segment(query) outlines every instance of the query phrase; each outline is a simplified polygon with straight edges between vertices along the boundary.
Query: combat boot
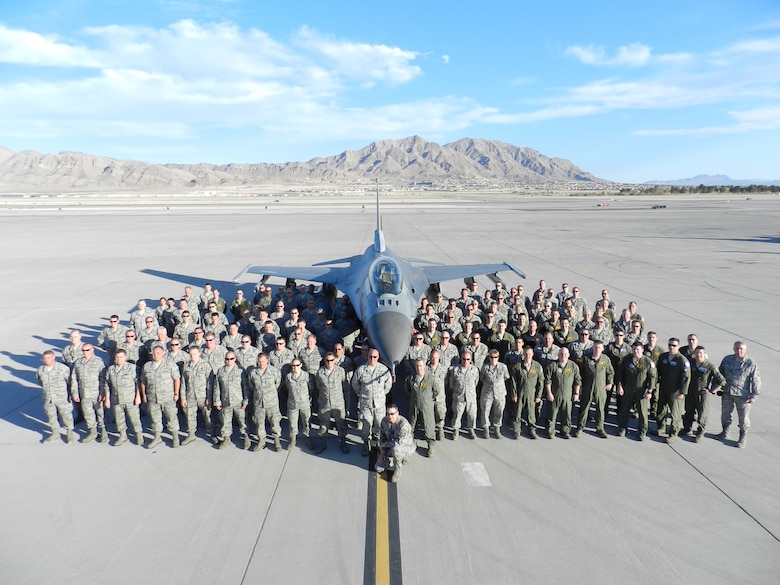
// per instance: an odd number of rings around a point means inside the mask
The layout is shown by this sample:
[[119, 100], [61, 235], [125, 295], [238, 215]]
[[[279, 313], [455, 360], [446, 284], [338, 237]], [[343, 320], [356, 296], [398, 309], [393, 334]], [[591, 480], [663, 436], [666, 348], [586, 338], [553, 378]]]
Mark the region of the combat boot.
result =
[[125, 432], [121, 432], [117, 440], [114, 444], [114, 446], [119, 446], [126, 442], [127, 440], [127, 436]]
[[518, 426], [513, 426], [512, 430], [514, 439], [519, 439], [520, 435], [520, 427]]
[[747, 431], [745, 430], [740, 430], [739, 439], [736, 446], [739, 448], [745, 448], [746, 444], [746, 437]]
[[195, 432], [189, 432], [187, 436], [181, 443], [182, 446], [185, 446], [195, 441], [196, 437], [194, 433]]
[[155, 433], [152, 440], [146, 447], [148, 449], [152, 449], [156, 447], [161, 444], [162, 440], [160, 434], [161, 433]]
[[483, 434], [484, 432], [483, 438], [488, 439], [490, 436], [490, 427], [486, 425], [486, 426], [483, 427]]
[[428, 455], [429, 459], [435, 455], [434, 445], [434, 441], [428, 441], [427, 457]]
[[718, 435], [717, 436], [718, 439], [723, 440], [727, 440], [729, 436], [730, 427], [728, 426], [724, 426], [722, 432]]
[[460, 430], [459, 428], [453, 428], [453, 434], [452, 439], [453, 441], [458, 439], [459, 438]]
[[266, 448], [265, 440], [263, 438], [262, 440], [258, 440], [257, 444], [252, 448], [252, 452], [258, 452]]
[[599, 428], [598, 430], [597, 428], [597, 435], [601, 438], [607, 438], [607, 434], [603, 428]]
[[249, 450], [251, 446], [251, 440], [248, 434], [243, 435], [243, 449], [245, 450]]
[[695, 437], [695, 442], [698, 443], [703, 439], [705, 432], [704, 428], [700, 426], [697, 430]]
[[346, 441], [346, 439], [341, 439], [340, 442], [340, 449], [342, 453], [346, 454], [350, 453], [350, 447]]
[[472, 429], [469, 429], [469, 435], [470, 439], [476, 439], [476, 433], [474, 428], [470, 428]]
[[400, 465], [396, 465], [391, 481], [393, 483], [397, 483], [400, 479], [402, 471], [402, 466]]
[[500, 427], [495, 427], [494, 430], [496, 439], [502, 439], [502, 436]]
[[327, 440], [323, 437], [321, 437], [320, 441], [315, 450], [314, 449], [315, 454], [319, 454], [326, 450], [327, 446]]
[[678, 437], [678, 433], [674, 431], [673, 431], [667, 436], [666, 441], [667, 444], [671, 444], [675, 442], [676, 441]]
[[230, 441], [230, 437], [225, 437], [227, 438], [222, 439], [220, 443], [219, 444], [218, 449], [223, 450], [228, 448]]
[[144, 439], [143, 434], [141, 433], [137, 433], [135, 437], [135, 444], [140, 446], [143, 445]]
[[[313, 440], [311, 436], [307, 435], [306, 438], [306, 446], [308, 450], [313, 451], [314, 447]], [[343, 443], [343, 439], [341, 442]]]
[[440, 441], [445, 439], [444, 438], [444, 431], [443, 427], [438, 427], [436, 433], [436, 440]]
[[530, 437], [533, 439], [537, 439], [537, 433], [535, 428], [534, 427], [530, 427], [529, 432]]
[[101, 443], [107, 443], [109, 439], [105, 427], [101, 429], [101, 431], [98, 440]]
[[282, 449], [279, 437], [274, 437], [274, 450], [278, 452], [282, 450]]
[[296, 446], [297, 442], [297, 436], [293, 433], [290, 438], [288, 446], [288, 450], [292, 449]]
[[172, 435], [172, 443], [171, 447], [174, 448], [178, 448], [180, 445], [180, 440], [178, 432], [173, 432]]
[[66, 438], [66, 442], [69, 444], [75, 442], [75, 436], [73, 430], [74, 429], [68, 429], [67, 432]]
[[89, 432], [87, 436], [82, 439], [82, 443], [88, 443], [92, 441], [97, 437], [97, 433], [95, 428], [91, 428], [93, 429], [89, 429]]
[[52, 429], [51, 435], [42, 441], [44, 444], [49, 443], [53, 443], [57, 441], [60, 437], [60, 429], [58, 428], [56, 429]]

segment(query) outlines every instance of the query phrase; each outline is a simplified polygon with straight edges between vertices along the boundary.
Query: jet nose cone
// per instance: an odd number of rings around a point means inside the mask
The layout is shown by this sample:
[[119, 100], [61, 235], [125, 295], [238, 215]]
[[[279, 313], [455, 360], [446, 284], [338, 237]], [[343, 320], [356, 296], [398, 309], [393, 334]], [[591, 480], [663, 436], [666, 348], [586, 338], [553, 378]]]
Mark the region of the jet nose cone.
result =
[[370, 341], [379, 351], [383, 359], [394, 368], [404, 357], [409, 346], [412, 327], [412, 321], [402, 313], [391, 311], [384, 311], [374, 315], [367, 321], [366, 328]]

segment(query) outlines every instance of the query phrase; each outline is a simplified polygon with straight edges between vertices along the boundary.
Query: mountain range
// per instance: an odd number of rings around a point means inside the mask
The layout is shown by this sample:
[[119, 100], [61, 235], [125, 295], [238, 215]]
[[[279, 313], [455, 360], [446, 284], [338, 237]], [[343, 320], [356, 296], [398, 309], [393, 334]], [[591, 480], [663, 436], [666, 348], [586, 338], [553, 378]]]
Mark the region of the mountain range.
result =
[[404, 139], [376, 141], [359, 150], [307, 161], [278, 164], [155, 164], [131, 160], [121, 160], [73, 152], [43, 154], [33, 151], [15, 152], [0, 146], [0, 192], [48, 192], [241, 188], [268, 185], [369, 184], [375, 181], [400, 187], [424, 184], [447, 186], [574, 183], [603, 184], [609, 183], [579, 168], [567, 159], [548, 157], [533, 149], [485, 139], [463, 139], [443, 145], [427, 141], [419, 136], [411, 136]]
[[756, 179], [742, 180], [733, 179], [726, 175], [708, 175], [699, 175], [689, 178], [674, 180], [663, 180], [649, 181], [644, 184], [649, 185], [689, 186], [697, 186], [701, 185], [708, 186], [738, 186], [765, 185], [780, 186], [780, 180], [760, 180]]

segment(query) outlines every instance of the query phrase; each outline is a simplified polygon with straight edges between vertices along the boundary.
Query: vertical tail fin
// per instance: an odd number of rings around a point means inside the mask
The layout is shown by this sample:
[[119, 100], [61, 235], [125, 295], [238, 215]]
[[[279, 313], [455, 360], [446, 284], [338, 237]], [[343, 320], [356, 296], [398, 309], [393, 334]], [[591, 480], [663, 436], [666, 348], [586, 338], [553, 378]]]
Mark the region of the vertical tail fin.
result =
[[384, 237], [381, 227], [381, 221], [379, 197], [379, 181], [377, 177], [376, 190], [376, 211], [377, 221], [374, 242], [374, 248], [376, 252], [382, 253], [386, 249]]
[[376, 182], [376, 210], [377, 222], [376, 229], [381, 231], [381, 218], [380, 213], [379, 190], [379, 182], [377, 177]]

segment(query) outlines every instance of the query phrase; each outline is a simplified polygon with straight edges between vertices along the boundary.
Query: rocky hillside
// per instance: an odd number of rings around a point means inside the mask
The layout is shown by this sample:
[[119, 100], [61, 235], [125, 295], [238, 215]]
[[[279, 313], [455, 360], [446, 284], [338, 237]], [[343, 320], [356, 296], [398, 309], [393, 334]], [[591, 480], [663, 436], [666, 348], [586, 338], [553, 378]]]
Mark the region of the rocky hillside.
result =
[[547, 157], [532, 149], [484, 139], [464, 139], [444, 145], [429, 142], [418, 136], [412, 136], [401, 140], [376, 141], [358, 151], [347, 151], [335, 156], [282, 164], [235, 164], [221, 165], [199, 164], [194, 165], [176, 164], [159, 165], [129, 160], [119, 160], [71, 152], [56, 154], [42, 154], [31, 151], [15, 153], [0, 146], [0, 192], [61, 192], [95, 190], [106, 191], [129, 190], [167, 190], [251, 187], [272, 184], [333, 184], [381, 182], [402, 186], [418, 183], [447, 184], [489, 184], [603, 182], [564, 159]]

